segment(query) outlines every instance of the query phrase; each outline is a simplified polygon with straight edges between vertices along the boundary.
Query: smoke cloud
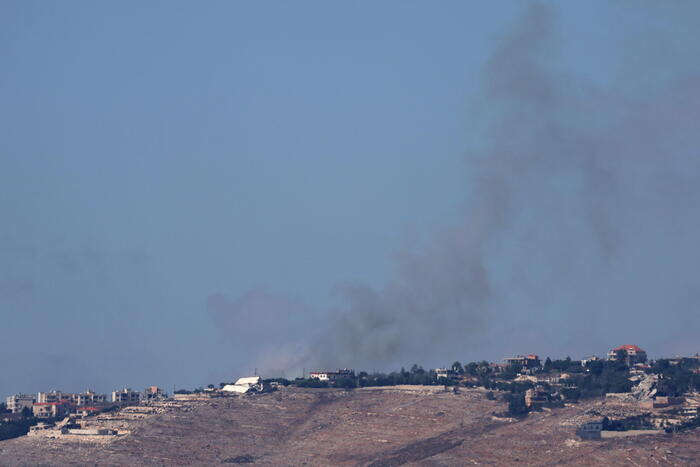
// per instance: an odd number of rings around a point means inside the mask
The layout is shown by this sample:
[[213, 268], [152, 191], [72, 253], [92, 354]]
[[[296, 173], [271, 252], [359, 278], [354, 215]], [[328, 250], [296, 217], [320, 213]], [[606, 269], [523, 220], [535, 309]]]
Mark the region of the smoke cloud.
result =
[[[700, 77], [683, 64], [677, 72], [664, 53], [667, 76], [649, 85], [628, 66], [620, 75], [622, 82], [601, 87], [567, 71], [557, 46], [560, 42], [556, 10], [538, 3], [529, 7], [492, 54], [483, 71], [481, 102], [475, 103], [470, 140], [475, 141], [466, 154], [468, 196], [462, 222], [422, 245], [397, 253], [395, 277], [382, 287], [356, 283], [337, 286], [338, 308], [319, 314], [310, 334], [299, 317], [311, 312], [301, 301], [253, 291], [232, 302], [219, 294], [208, 298], [208, 309], [218, 327], [235, 342], [247, 342], [241, 324], [274, 345], [266, 355], [250, 355], [269, 368], [290, 370], [304, 366], [354, 366], [372, 369], [412, 363], [443, 364], [458, 359], [501, 358], [503, 354], [529, 352], [578, 356], [624, 343], [637, 343], [656, 353], [695, 352], [700, 323], [696, 309], [700, 288], [696, 267], [700, 259], [696, 243], [700, 233], [700, 132]], [[635, 48], [643, 57], [641, 69], [652, 69], [660, 56]]]

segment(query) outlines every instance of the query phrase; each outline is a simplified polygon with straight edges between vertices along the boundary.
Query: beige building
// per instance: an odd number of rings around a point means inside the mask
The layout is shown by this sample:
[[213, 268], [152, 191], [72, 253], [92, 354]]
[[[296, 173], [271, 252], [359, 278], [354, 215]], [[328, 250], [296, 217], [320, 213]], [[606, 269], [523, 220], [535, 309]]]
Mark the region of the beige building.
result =
[[98, 404], [104, 404], [106, 401], [106, 396], [103, 394], [98, 394], [93, 391], [89, 389], [83, 393], [77, 394], [73, 394], [71, 400], [78, 406], [93, 405]]
[[6, 408], [13, 413], [20, 413], [25, 408], [32, 410], [33, 405], [36, 400], [33, 395], [25, 394], [16, 394], [6, 398]]
[[157, 386], [150, 386], [144, 390], [144, 398], [147, 400], [156, 400], [161, 399], [165, 397], [165, 395], [161, 388]]
[[535, 386], [537, 387], [528, 389], [525, 393], [525, 403], [527, 407], [540, 407], [548, 402], [549, 395], [547, 391], [543, 388], [539, 386]]
[[65, 400], [72, 400], [73, 394], [68, 393], [64, 393], [61, 391], [53, 390], [49, 392], [38, 392], [36, 402], [42, 404], [48, 403], [59, 402]]
[[33, 406], [33, 413], [34, 417], [39, 418], [56, 418], [61, 417], [65, 415], [69, 412], [69, 407], [67, 403], [57, 402], [45, 402], [43, 403], [35, 403]]
[[69, 402], [74, 405], [79, 406], [101, 404], [105, 404], [107, 397], [103, 394], [96, 393], [90, 389], [88, 389], [82, 393], [66, 393], [61, 391], [55, 390], [48, 392], [39, 392], [37, 395], [36, 402], [40, 404], [62, 402]]
[[532, 368], [540, 366], [540, 360], [538, 355], [532, 354], [527, 355], [520, 355], [513, 357], [508, 357], [504, 358], [504, 362], [508, 365], [514, 365], [521, 366], [527, 368]]
[[139, 392], [133, 391], [129, 388], [124, 388], [124, 389], [112, 392], [111, 399], [112, 402], [123, 404], [138, 404], [140, 401], [141, 395]]

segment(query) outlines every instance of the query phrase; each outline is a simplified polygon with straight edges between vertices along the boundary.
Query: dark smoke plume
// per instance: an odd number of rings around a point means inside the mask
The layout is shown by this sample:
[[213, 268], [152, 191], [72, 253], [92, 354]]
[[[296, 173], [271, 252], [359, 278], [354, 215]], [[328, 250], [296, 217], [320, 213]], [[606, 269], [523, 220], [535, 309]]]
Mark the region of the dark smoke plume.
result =
[[[213, 298], [209, 308], [217, 320], [243, 320], [261, 323], [261, 333], [270, 333], [295, 350], [266, 355], [262, 362], [272, 367], [347, 366], [378, 368], [414, 362], [436, 364], [461, 359], [498, 358], [513, 351], [579, 356], [623, 343], [640, 343], [657, 352], [694, 352], [700, 327], [696, 308], [700, 294], [697, 239], [700, 235], [700, 131], [700, 76], [685, 67], [650, 86], [629, 70], [622, 72], [623, 82], [602, 89], [565, 70], [559, 57], [556, 10], [535, 3], [526, 12], [493, 53], [484, 70], [482, 100], [475, 105], [473, 139], [478, 142], [467, 153], [469, 195], [461, 224], [434, 237], [429, 243], [397, 254], [396, 276], [381, 289], [359, 283], [338, 286], [339, 308], [322, 315], [325, 331], [308, 339], [288, 338], [288, 308], [304, 309], [299, 302], [279, 298], [267, 308], [253, 295], [232, 303]], [[650, 53], [642, 68], [653, 68], [659, 57]], [[255, 316], [244, 310], [259, 305]]]

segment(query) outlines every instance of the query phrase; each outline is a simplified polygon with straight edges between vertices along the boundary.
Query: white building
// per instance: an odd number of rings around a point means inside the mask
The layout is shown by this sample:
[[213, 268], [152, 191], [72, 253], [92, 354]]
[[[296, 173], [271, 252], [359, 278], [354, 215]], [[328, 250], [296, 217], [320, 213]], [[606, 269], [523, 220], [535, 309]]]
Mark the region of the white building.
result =
[[452, 369], [446, 368], [436, 368], [434, 370], [437, 379], [449, 379], [455, 376], [456, 376], [456, 374]]
[[89, 389], [82, 393], [78, 394], [74, 394], [72, 398], [73, 402], [78, 406], [101, 404], [106, 401], [106, 396], [103, 394], [98, 394], [93, 391]]
[[222, 389], [222, 391], [240, 394], [244, 394], [253, 391], [260, 391], [264, 388], [260, 377], [258, 375], [253, 377], [247, 377], [239, 378], [235, 384], [229, 385], [225, 385]]
[[6, 408], [13, 413], [20, 413], [25, 408], [32, 409], [34, 402], [36, 401], [33, 395], [25, 394], [16, 394], [6, 398]]
[[115, 403], [126, 404], [137, 404], [140, 402], [141, 394], [136, 391], [132, 391], [131, 388], [124, 388], [124, 389], [112, 392], [111, 397], [111, 401]]
[[309, 372], [309, 377], [323, 381], [334, 381], [337, 379], [345, 377], [348, 378], [354, 378], [354, 371], [346, 368], [344, 369], [339, 369], [336, 371], [321, 370], [313, 371]]
[[583, 359], [581, 359], [581, 366], [585, 367], [587, 364], [588, 363], [594, 361], [598, 361], [602, 360], [598, 357], [594, 355]]
[[65, 400], [72, 400], [72, 394], [67, 393], [57, 390], [53, 390], [49, 392], [38, 392], [36, 402], [40, 404], [59, 402]]

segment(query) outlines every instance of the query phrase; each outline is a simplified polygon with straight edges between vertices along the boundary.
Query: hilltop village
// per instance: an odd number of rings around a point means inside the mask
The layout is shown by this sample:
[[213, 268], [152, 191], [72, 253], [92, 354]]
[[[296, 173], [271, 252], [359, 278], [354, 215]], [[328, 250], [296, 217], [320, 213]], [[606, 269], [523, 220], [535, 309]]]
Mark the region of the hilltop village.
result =
[[530, 354], [505, 358], [502, 362], [455, 362], [449, 366], [427, 370], [417, 365], [389, 373], [357, 371], [349, 369], [316, 370], [292, 380], [281, 378], [243, 377], [233, 382], [192, 389], [180, 389], [169, 395], [155, 385], [140, 391], [125, 388], [113, 391], [109, 396], [89, 390], [82, 393], [68, 393], [56, 390], [34, 394], [11, 394], [0, 407], [0, 440], [26, 435], [40, 439], [70, 439], [111, 440], [130, 435], [129, 420], [139, 419], [193, 402], [232, 397], [244, 397], [296, 388], [332, 388], [348, 390], [392, 387], [396, 389], [451, 393], [478, 389], [487, 400], [502, 402], [503, 410], [492, 412], [492, 418], [500, 420], [522, 420], [533, 412], [575, 406], [582, 401], [599, 401], [600, 409], [588, 410], [575, 420], [576, 432], [581, 439], [599, 439], [613, 432], [614, 436], [678, 432], [700, 427], [700, 355], [648, 360], [646, 351], [635, 345], [623, 345], [610, 350], [604, 358], [593, 356], [580, 360], [546, 358], [543, 362], [538, 355]]

